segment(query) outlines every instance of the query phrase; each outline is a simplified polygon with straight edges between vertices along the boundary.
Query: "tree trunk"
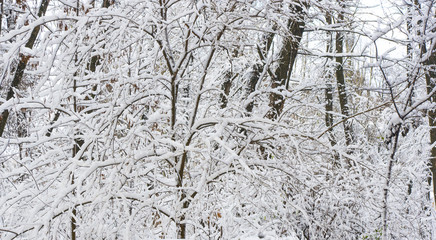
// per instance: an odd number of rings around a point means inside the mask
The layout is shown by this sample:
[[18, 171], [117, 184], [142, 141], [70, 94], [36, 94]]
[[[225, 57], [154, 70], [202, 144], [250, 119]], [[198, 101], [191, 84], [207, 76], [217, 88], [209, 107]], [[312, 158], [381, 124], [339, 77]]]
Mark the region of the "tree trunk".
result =
[[223, 109], [227, 107], [228, 99], [228, 95], [229, 95], [232, 84], [233, 76], [232, 77], [232, 72], [228, 71], [225, 75], [225, 79], [221, 87], [222, 93], [220, 94], [220, 98], [221, 106], [220, 104], [221, 109]]
[[[331, 146], [335, 146], [337, 144], [335, 138], [334, 140], [333, 132], [333, 128], [332, 128], [334, 120], [333, 115], [333, 87], [330, 81], [334, 78], [333, 77], [331, 73], [330, 75], [330, 70], [328, 69], [327, 81], [326, 85], [325, 94], [325, 102], [326, 100], [325, 107], [325, 124], [328, 130], [328, 136]], [[329, 38], [327, 41], [326, 52], [328, 53], [332, 53], [332, 43], [333, 41], [331, 32], [327, 32], [327, 34]], [[326, 21], [328, 25], [332, 25], [332, 17], [328, 12], [326, 15]], [[330, 57], [329, 56], [328, 60], [330, 63], [333, 59], [334, 58]]]
[[[424, 70], [426, 85], [427, 94], [431, 94], [436, 88], [436, 46], [434, 38], [430, 43], [430, 49], [427, 48], [426, 42], [422, 42], [419, 42], [420, 54], [420, 59], [425, 59], [422, 63]], [[428, 123], [430, 128], [429, 130], [430, 136], [430, 145], [433, 146], [430, 152], [430, 158], [428, 164], [431, 173], [428, 178], [428, 182], [429, 186], [433, 185], [433, 201], [436, 201], [436, 146], [434, 146], [436, 141], [436, 110], [432, 107], [427, 110]], [[421, 6], [420, 1], [414, 0], [412, 4], [408, 10], [412, 9], [421, 13]], [[420, 30], [424, 20], [419, 20], [417, 23], [418, 31], [416, 34], [424, 41], [426, 39], [421, 35], [426, 34]], [[430, 106], [436, 103], [436, 93], [434, 93], [429, 97]], [[410, 21], [410, 27], [408, 21], [408, 29], [410, 33], [413, 26], [411, 23], [411, 18]], [[428, 18], [435, 17], [430, 11]], [[430, 190], [428, 195], [430, 200], [432, 195]], [[425, 58], [428, 53], [429, 49], [430, 51], [429, 57]], [[432, 32], [434, 33], [434, 29]]]
[[297, 1], [297, 4], [290, 6], [293, 11], [297, 17], [297, 19], [289, 19], [288, 23], [288, 27], [290, 36], [284, 40], [284, 44], [279, 54], [279, 65], [275, 72], [275, 80], [274, 78], [271, 86], [273, 91], [270, 96], [269, 106], [272, 108], [268, 114], [267, 113], [267, 118], [275, 120], [280, 116], [283, 110], [284, 106], [285, 100], [282, 94], [278, 93], [279, 89], [282, 88], [288, 89], [289, 81], [293, 68], [294, 63], [296, 59], [299, 46], [304, 31], [305, 23], [303, 17], [305, 13], [303, 7], [302, 1]]
[[[349, 111], [348, 101], [348, 97], [346, 91], [346, 87], [344, 71], [343, 66], [344, 65], [343, 58], [341, 55], [343, 53], [344, 37], [341, 32], [336, 32], [336, 65], [337, 63], [336, 72], [337, 87], [338, 89], [339, 101], [341, 109], [342, 118], [344, 121], [344, 131], [346, 143], [347, 147], [352, 143], [353, 139], [352, 127], [350, 122], [344, 119], [350, 116]], [[342, 10], [338, 15], [338, 23], [340, 24], [344, 22], [344, 14]], [[339, 2], [342, 8], [344, 7], [342, 1]]]
[[[430, 129], [430, 145], [433, 146], [431, 150], [430, 163], [429, 163], [432, 174], [433, 184], [433, 199], [436, 199], [436, 177], [435, 179], [436, 173], [436, 146], [433, 145], [436, 141], [436, 109], [432, 108], [433, 109], [428, 110], [428, 118]], [[425, 68], [426, 66], [425, 72], [425, 76], [427, 88], [427, 93], [429, 94], [436, 89], [436, 72], [435, 68], [436, 64], [436, 45], [432, 44], [433, 48], [431, 50], [431, 54], [428, 59], [424, 63]], [[430, 101], [432, 104], [436, 103], [436, 93], [433, 93], [431, 97], [430, 96]], [[422, 51], [426, 52], [426, 47], [424, 43]]]
[[2, 24], [4, 12], [4, 0], [0, 0], [1, 7], [0, 10], [0, 34], [1, 36], [2, 28]]
[[[264, 66], [263, 66], [260, 64], [257, 64], [253, 65], [253, 70], [248, 80], [246, 92], [247, 97], [256, 90], [256, 87], [258, 82]], [[253, 110], [254, 106], [254, 102], [252, 99], [245, 107], [247, 114], [251, 114]]]

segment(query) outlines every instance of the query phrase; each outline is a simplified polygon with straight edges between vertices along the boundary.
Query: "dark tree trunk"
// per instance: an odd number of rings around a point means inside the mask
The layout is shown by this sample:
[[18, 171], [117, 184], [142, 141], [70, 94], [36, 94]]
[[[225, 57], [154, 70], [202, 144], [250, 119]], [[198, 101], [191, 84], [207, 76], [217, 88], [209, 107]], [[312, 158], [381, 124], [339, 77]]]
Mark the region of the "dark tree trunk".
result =
[[290, 36], [286, 38], [283, 46], [279, 54], [279, 65], [275, 72], [275, 80], [274, 78], [271, 86], [274, 92], [270, 96], [269, 107], [270, 105], [271, 109], [267, 116], [270, 119], [275, 120], [279, 117], [283, 110], [284, 106], [285, 100], [282, 94], [277, 91], [283, 91], [279, 89], [281, 88], [288, 89], [289, 81], [293, 68], [294, 63], [296, 59], [298, 50], [303, 33], [305, 25], [304, 18], [305, 13], [303, 7], [303, 2], [298, 0], [296, 5], [291, 5], [291, 8], [297, 17], [296, 19], [289, 19], [288, 24], [288, 28]]
[[[253, 70], [247, 84], [247, 96], [248, 96], [256, 90], [256, 87], [259, 80], [259, 78], [263, 69], [263, 66], [260, 64], [256, 64], [253, 66]], [[247, 104], [245, 108], [248, 114], [252, 113], [254, 106], [254, 101], [252, 100]]]
[[[430, 164], [430, 168], [432, 173], [433, 183], [433, 189], [434, 199], [436, 199], [436, 147], [433, 145], [436, 141], [436, 109], [432, 108], [433, 109], [428, 110], [428, 118], [430, 129], [430, 144], [434, 147], [431, 149]], [[436, 46], [434, 43], [431, 50], [431, 54], [429, 58], [424, 62], [424, 66], [426, 67], [425, 72], [425, 76], [427, 88], [427, 93], [429, 94], [436, 89], [436, 72], [435, 68], [436, 64]], [[430, 98], [430, 103], [436, 103], [436, 93], [433, 93]], [[426, 53], [426, 46], [424, 45], [422, 50]], [[432, 184], [429, 182], [430, 186]]]
[[1, 7], [0, 10], [0, 34], [1, 36], [2, 28], [2, 24], [4, 12], [4, 0], [0, 0]]
[[[353, 139], [353, 135], [351, 122], [345, 120], [350, 116], [348, 102], [348, 98], [346, 90], [346, 85], [344, 72], [343, 65], [344, 65], [343, 58], [341, 55], [343, 53], [344, 37], [341, 32], [336, 32], [336, 62], [337, 66], [336, 71], [336, 76], [338, 92], [339, 97], [339, 101], [341, 109], [342, 118], [344, 121], [344, 130], [346, 145], [348, 146], [352, 143]], [[342, 10], [338, 15], [338, 23], [340, 24], [344, 22], [344, 14]], [[342, 0], [340, 2], [341, 7], [344, 8]]]
[[[328, 136], [331, 146], [335, 146], [336, 144], [336, 140], [334, 139], [333, 132], [333, 128], [332, 128], [334, 120], [333, 113], [333, 87], [331, 83], [331, 81], [333, 78], [332, 74], [330, 74], [330, 70], [328, 69], [328, 73], [325, 92], [325, 112], [326, 110], [325, 117], [325, 124], [328, 130]], [[327, 41], [326, 52], [328, 53], [332, 53], [332, 45], [333, 41], [331, 32], [327, 32], [327, 34], [329, 38]], [[332, 25], [332, 17], [328, 12], [326, 15], [326, 20], [328, 25]], [[331, 57], [329, 57], [328, 61], [330, 62], [334, 59]]]
[[232, 84], [233, 77], [231, 72], [227, 72], [225, 75], [225, 79], [223, 83], [221, 88], [222, 92], [220, 95], [220, 96], [221, 106], [220, 104], [221, 109], [223, 109], [227, 107], [228, 101], [228, 95], [229, 95]]

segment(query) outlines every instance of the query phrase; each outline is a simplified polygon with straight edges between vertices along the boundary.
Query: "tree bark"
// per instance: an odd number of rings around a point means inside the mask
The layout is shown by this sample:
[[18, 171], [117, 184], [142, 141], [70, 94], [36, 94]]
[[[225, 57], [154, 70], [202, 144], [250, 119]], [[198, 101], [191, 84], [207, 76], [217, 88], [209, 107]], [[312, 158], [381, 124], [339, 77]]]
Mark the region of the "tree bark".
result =
[[[348, 146], [352, 143], [353, 139], [352, 126], [350, 121], [346, 119], [350, 116], [348, 102], [348, 98], [346, 90], [346, 85], [344, 72], [343, 65], [344, 65], [343, 58], [341, 55], [343, 53], [344, 37], [342, 33], [338, 31], [336, 34], [336, 65], [337, 63], [336, 72], [336, 76], [339, 99], [342, 117], [344, 121], [344, 130], [346, 145]], [[344, 22], [344, 14], [341, 10], [338, 15], [338, 23], [340, 24]], [[339, 1], [341, 7], [344, 8], [343, 1]]]
[[[433, 145], [436, 141], [436, 109], [432, 108], [427, 112], [428, 116], [428, 120], [430, 128], [430, 145], [433, 146], [431, 150], [430, 163], [429, 163], [432, 175], [433, 183], [433, 196], [435, 200], [436, 198], [436, 146]], [[427, 88], [427, 93], [429, 94], [436, 89], [436, 69], [435, 71], [436, 64], [436, 44], [433, 44], [433, 48], [431, 49], [431, 53], [428, 59], [424, 62], [425, 70], [425, 76]], [[436, 93], [433, 93], [430, 98], [430, 103], [436, 103]], [[424, 43], [422, 51], [426, 52], [426, 47]]]
[[[426, 85], [427, 94], [431, 94], [436, 88], [436, 44], [433, 38], [430, 42], [430, 49], [427, 49], [426, 42], [419, 42], [420, 59], [425, 59], [422, 63], [424, 70]], [[430, 152], [430, 158], [428, 164], [431, 173], [428, 178], [428, 182], [429, 186], [433, 185], [433, 200], [436, 201], [436, 146], [434, 146], [436, 141], [436, 111], [433, 107], [427, 110], [427, 115], [429, 127], [430, 145], [433, 146]], [[420, 1], [414, 0], [412, 4], [408, 10], [413, 9], [413, 10], [421, 12], [421, 6]], [[416, 34], [421, 38], [419, 39], [424, 39], [422, 35], [426, 32], [421, 32], [421, 28], [424, 20], [419, 20], [417, 23], [418, 31]], [[429, 97], [430, 106], [436, 103], [436, 93], [434, 93]], [[410, 33], [413, 26], [411, 20], [408, 19], [408, 30]], [[430, 200], [432, 195], [430, 190], [428, 195]], [[436, 16], [430, 14], [433, 14], [429, 12], [430, 16], [427, 16], [428, 18]], [[436, 30], [431, 30], [433, 34]], [[428, 50], [431, 52], [428, 55]], [[427, 53], [428, 57], [426, 58]], [[408, 50], [409, 52], [409, 45]]]
[[[328, 130], [328, 138], [330, 142], [331, 146], [335, 146], [337, 144], [335, 138], [334, 140], [333, 132], [333, 128], [332, 128], [334, 120], [333, 113], [333, 87], [330, 81], [333, 79], [333, 78], [332, 74], [328, 74], [325, 92], [325, 102], [326, 100], [325, 107], [325, 124]], [[326, 52], [328, 53], [332, 53], [332, 47], [333, 41], [331, 32], [327, 32], [327, 36], [330, 38], [327, 41]], [[328, 12], [326, 15], [326, 21], [328, 25], [332, 25], [332, 17]], [[333, 57], [329, 57], [327, 61], [333, 61]], [[327, 71], [330, 73], [329, 69]]]
[[[247, 87], [247, 94], [246, 92], [247, 97], [256, 90], [256, 87], [260, 76], [264, 66], [263, 66], [260, 64], [257, 64], [253, 65], [253, 70], [248, 80]], [[250, 101], [245, 107], [247, 114], [251, 114], [253, 110], [254, 106], [254, 101]]]
[[305, 23], [303, 17], [305, 13], [303, 7], [304, 3], [301, 1], [297, 1], [297, 4], [291, 6], [291, 8], [297, 17], [297, 19], [288, 19], [288, 28], [290, 36], [284, 40], [284, 44], [279, 54], [279, 65], [275, 72], [275, 80], [274, 78], [271, 86], [273, 91], [270, 96], [269, 106], [271, 107], [271, 111], [267, 114], [267, 118], [275, 120], [280, 116], [283, 110], [284, 106], [285, 100], [282, 94], [277, 92], [281, 91], [280, 88], [288, 89], [289, 81], [297, 55], [298, 50], [302, 36], [304, 31]]
[[220, 95], [221, 106], [220, 104], [221, 109], [223, 109], [227, 107], [228, 101], [228, 95], [229, 95], [232, 84], [233, 77], [231, 72], [230, 71], [225, 74], [225, 79], [221, 87], [222, 92]]
[[4, 0], [0, 0], [1, 7], [0, 10], [0, 35], [2, 31], [2, 23], [4, 12]]

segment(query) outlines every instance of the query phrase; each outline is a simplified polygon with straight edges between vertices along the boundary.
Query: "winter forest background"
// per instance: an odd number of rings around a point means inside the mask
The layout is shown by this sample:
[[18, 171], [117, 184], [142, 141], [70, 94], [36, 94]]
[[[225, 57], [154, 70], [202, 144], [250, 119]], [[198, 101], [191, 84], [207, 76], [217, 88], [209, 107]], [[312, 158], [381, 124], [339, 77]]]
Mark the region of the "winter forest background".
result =
[[150, 239], [163, 238], [216, 239], [436, 239], [436, 228], [433, 182], [436, 173], [436, 0], [98, 0], [1, 0], [0, 36], [0, 239]]

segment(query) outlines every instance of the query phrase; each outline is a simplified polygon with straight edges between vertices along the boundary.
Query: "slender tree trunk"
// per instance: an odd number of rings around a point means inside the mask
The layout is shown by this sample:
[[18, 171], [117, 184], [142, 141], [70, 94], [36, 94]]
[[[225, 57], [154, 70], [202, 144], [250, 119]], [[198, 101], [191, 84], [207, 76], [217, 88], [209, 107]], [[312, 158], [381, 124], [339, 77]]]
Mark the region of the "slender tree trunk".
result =
[[[342, 118], [344, 121], [344, 131], [346, 143], [347, 147], [351, 144], [353, 140], [353, 136], [351, 122], [344, 120], [350, 116], [348, 102], [348, 98], [346, 90], [346, 85], [344, 72], [343, 65], [344, 65], [343, 58], [341, 55], [343, 53], [344, 37], [342, 33], [338, 31], [336, 34], [336, 65], [337, 63], [336, 72], [337, 87], [338, 89], [339, 101], [341, 109]], [[338, 23], [340, 24], [344, 22], [344, 14], [342, 10], [338, 15]], [[340, 0], [341, 7], [344, 7], [342, 2], [344, 1]]]
[[383, 213], [382, 217], [383, 223], [383, 235], [387, 240], [388, 228], [388, 204], [389, 190], [391, 182], [392, 177], [393, 167], [396, 161], [395, 158], [398, 147], [398, 141], [402, 124], [398, 124], [393, 128], [392, 143], [392, 153], [391, 153], [389, 162], [388, 167], [388, 174], [386, 180], [386, 185], [384, 189], [383, 196]]
[[[73, 207], [71, 215], [72, 215], [70, 220], [71, 232], [71, 240], [76, 240], [77, 220], [77, 208]], [[72, 154], [72, 158], [75, 158], [83, 142], [80, 142], [79, 139], [75, 138], [74, 141], [73, 149]], [[78, 109], [77, 108], [77, 99], [76, 95], [74, 95], [73, 100], [73, 111], [77, 113]], [[77, 82], [76, 78], [74, 78], [73, 83], [73, 92], [76, 93], [77, 87]], [[76, 9], [76, 16], [79, 16], [79, 9], [80, 3], [81, 2], [77, 1]], [[75, 177], [73, 172], [71, 178], [71, 183], [73, 186], [74, 182]], [[77, 54], [76, 53], [75, 60], [76, 65], [78, 61], [77, 57]], [[74, 197], [76, 196], [76, 192], [72, 190], [72, 193]], [[73, 74], [76, 75], [78, 74]]]
[[[331, 128], [333, 125], [334, 120], [333, 113], [333, 87], [330, 81], [334, 78], [331, 76], [330, 71], [328, 68], [329, 75], [328, 73], [325, 94], [325, 101], [326, 99], [325, 108], [325, 124], [328, 130], [328, 136], [331, 146], [335, 146], [337, 144], [335, 138], [334, 140], [333, 132], [333, 128]], [[328, 53], [332, 53], [332, 43], [333, 41], [331, 32], [327, 32], [327, 36], [330, 38], [327, 41], [326, 52]], [[328, 13], [326, 13], [326, 20], [328, 25], [332, 25], [332, 16]], [[330, 62], [333, 61], [333, 57], [329, 57], [328, 61]]]
[[[410, 89], [408, 97], [406, 106], [412, 106], [413, 104], [414, 89], [414, 85], [416, 78], [417, 77], [414, 77], [412, 72], [408, 71], [407, 76], [408, 84], [408, 88]], [[414, 10], [413, 9], [413, 5], [409, 6], [407, 10], [408, 16], [406, 20], [408, 34], [411, 35], [413, 30], [412, 22], [412, 18]], [[409, 42], [407, 43], [406, 50], [407, 56], [409, 60], [412, 60], [413, 56], [413, 48], [411, 42], [412, 44], [413, 39], [409, 37]]]
[[[14, 97], [14, 88], [18, 87], [22, 81], [24, 73], [24, 71], [27, 66], [30, 56], [25, 56], [27, 55], [20, 54], [20, 59], [17, 67], [10, 87], [8, 91], [6, 100], [9, 100]], [[32, 49], [34, 45], [38, 35], [40, 31], [41, 26], [39, 25], [33, 29], [29, 38], [25, 46], [27, 48]], [[0, 120], [0, 137], [2, 137], [9, 115], [9, 110], [4, 110], [1, 115]], [[39, 8], [38, 13], [38, 17], [42, 17], [46, 12], [50, 0], [43, 0]]]
[[0, 10], [0, 34], [1, 36], [2, 28], [2, 23], [4, 12], [4, 0], [0, 0], [1, 7]]

